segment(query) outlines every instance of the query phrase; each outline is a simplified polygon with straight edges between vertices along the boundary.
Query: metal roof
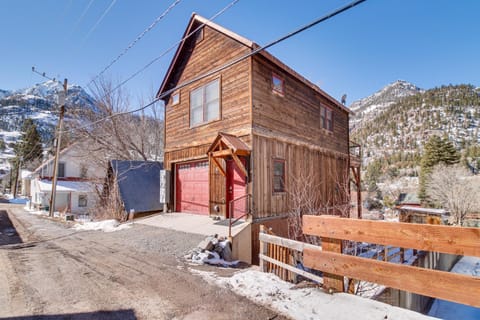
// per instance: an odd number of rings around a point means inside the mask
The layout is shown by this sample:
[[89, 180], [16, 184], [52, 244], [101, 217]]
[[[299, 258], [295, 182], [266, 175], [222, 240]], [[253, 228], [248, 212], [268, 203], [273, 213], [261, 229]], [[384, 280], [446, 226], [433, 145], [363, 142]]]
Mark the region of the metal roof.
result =
[[163, 168], [163, 163], [152, 161], [139, 161], [117, 160], [111, 160], [110, 165], [117, 179], [120, 195], [125, 207], [126, 213], [133, 209], [135, 213], [159, 211], [163, 208], [163, 203], [160, 203], [160, 172]]

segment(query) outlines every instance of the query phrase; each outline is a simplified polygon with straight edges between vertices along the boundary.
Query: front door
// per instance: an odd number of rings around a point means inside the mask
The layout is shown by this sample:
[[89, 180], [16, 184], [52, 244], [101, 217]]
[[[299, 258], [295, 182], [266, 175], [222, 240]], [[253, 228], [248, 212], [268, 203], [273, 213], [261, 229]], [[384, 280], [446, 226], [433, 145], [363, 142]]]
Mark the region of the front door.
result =
[[[227, 205], [227, 217], [238, 218], [246, 213], [247, 207], [247, 197], [240, 198], [246, 195], [247, 190], [246, 185], [246, 178], [242, 171], [238, 167], [234, 160], [230, 159], [226, 161], [227, 169], [226, 185]], [[244, 167], [246, 163], [245, 158], [240, 158]]]

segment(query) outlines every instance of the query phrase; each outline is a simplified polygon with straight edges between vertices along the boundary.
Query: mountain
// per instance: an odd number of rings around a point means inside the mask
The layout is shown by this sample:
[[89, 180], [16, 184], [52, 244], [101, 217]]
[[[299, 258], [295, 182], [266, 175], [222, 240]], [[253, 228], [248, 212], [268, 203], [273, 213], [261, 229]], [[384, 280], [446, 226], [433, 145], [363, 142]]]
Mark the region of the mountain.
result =
[[[0, 167], [4, 166], [8, 166], [6, 159], [14, 157], [13, 146], [21, 136], [21, 129], [24, 119], [29, 118], [34, 120], [41, 136], [43, 144], [48, 145], [52, 143], [54, 131], [58, 118], [58, 103], [57, 101], [59, 93], [63, 92], [63, 85], [58, 82], [49, 80], [45, 82], [37, 84], [32, 87], [13, 91], [0, 90], [0, 138], [5, 143], [6, 149], [0, 151]], [[78, 110], [95, 109], [94, 100], [87, 94], [83, 88], [77, 85], [68, 85], [67, 95], [65, 103], [66, 109], [66, 118]]]
[[382, 112], [390, 106], [398, 101], [402, 98], [418, 94], [425, 91], [406, 81], [398, 80], [386, 86], [382, 89], [372, 95], [352, 103], [349, 108], [355, 113], [351, 120], [351, 124], [352, 128], [360, 125], [360, 122], [365, 122], [373, 119], [378, 113]]
[[351, 138], [362, 145], [364, 165], [377, 161], [383, 162], [384, 169], [390, 168], [399, 169], [412, 168], [418, 165], [423, 146], [431, 135], [439, 135], [450, 140], [460, 152], [465, 153], [480, 143], [480, 90], [471, 85], [445, 85], [431, 89], [423, 90], [412, 84], [404, 81], [395, 81], [371, 96], [352, 103], [350, 109], [357, 113], [352, 117], [351, 126]]

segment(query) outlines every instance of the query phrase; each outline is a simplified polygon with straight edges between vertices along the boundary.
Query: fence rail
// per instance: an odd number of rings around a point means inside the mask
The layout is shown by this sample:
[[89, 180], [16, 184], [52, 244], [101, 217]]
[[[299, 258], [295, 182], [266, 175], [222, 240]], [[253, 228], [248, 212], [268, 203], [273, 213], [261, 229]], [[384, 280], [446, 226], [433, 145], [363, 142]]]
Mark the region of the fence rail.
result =
[[306, 278], [321, 284], [323, 283], [323, 278], [303, 270], [296, 268], [294, 258], [295, 254], [302, 255], [305, 248], [309, 248], [313, 251], [321, 251], [321, 247], [316, 246], [302, 242], [284, 238], [274, 235], [268, 234], [263, 225], [260, 228], [260, 233], [259, 237], [260, 243], [260, 252], [259, 256], [260, 260], [260, 267], [263, 272], [273, 273], [280, 277], [283, 280], [290, 281], [294, 280], [295, 275], [300, 275]]
[[323, 250], [315, 250], [305, 247], [303, 251], [304, 266], [323, 271], [324, 287], [329, 290], [344, 291], [344, 276], [360, 280], [364, 280], [406, 291], [478, 307], [480, 307], [480, 277], [469, 276], [369, 259], [342, 254], [342, 240], [365, 242], [431, 251], [480, 257], [480, 229], [445, 226], [348, 219], [330, 216], [303, 216], [303, 228], [304, 234], [317, 236], [321, 237]]

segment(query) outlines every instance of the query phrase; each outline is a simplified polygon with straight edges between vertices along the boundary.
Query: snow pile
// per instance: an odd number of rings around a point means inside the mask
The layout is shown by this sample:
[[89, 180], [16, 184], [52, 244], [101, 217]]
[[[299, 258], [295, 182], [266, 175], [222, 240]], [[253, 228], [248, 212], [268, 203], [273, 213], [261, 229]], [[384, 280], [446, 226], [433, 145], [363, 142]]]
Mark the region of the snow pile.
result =
[[[466, 320], [475, 320], [480, 319], [480, 308], [476, 308], [469, 306], [439, 299], [435, 299], [428, 314], [432, 316], [441, 318], [447, 320], [455, 320], [459, 319]], [[476, 257], [462, 257], [455, 265], [450, 272], [480, 277], [480, 258]]]
[[91, 230], [96, 231], [111, 232], [118, 231], [130, 228], [131, 226], [128, 224], [120, 224], [117, 220], [111, 219], [112, 220], [107, 220], [95, 222], [86, 222], [82, 224], [78, 223], [73, 226], [74, 229], [78, 231], [87, 231]]
[[431, 319], [433, 318], [412, 311], [391, 306], [380, 302], [367, 299], [358, 296], [341, 293], [330, 295], [317, 288], [297, 288], [293, 285], [283, 281], [275, 275], [252, 270], [237, 273], [229, 278], [218, 277], [214, 273], [190, 269], [194, 273], [198, 274], [209, 282], [231, 290], [240, 295], [244, 296], [257, 303], [267, 306], [288, 317], [295, 319], [325, 319], [348, 320], [353, 319], [357, 320], [384, 319]]
[[235, 267], [239, 264], [238, 260], [233, 261], [231, 251], [231, 244], [228, 240], [223, 237], [218, 237], [218, 235], [208, 236], [204, 241], [200, 242], [198, 246], [186, 255], [185, 258], [196, 264], [204, 264], [217, 265], [225, 267]]

